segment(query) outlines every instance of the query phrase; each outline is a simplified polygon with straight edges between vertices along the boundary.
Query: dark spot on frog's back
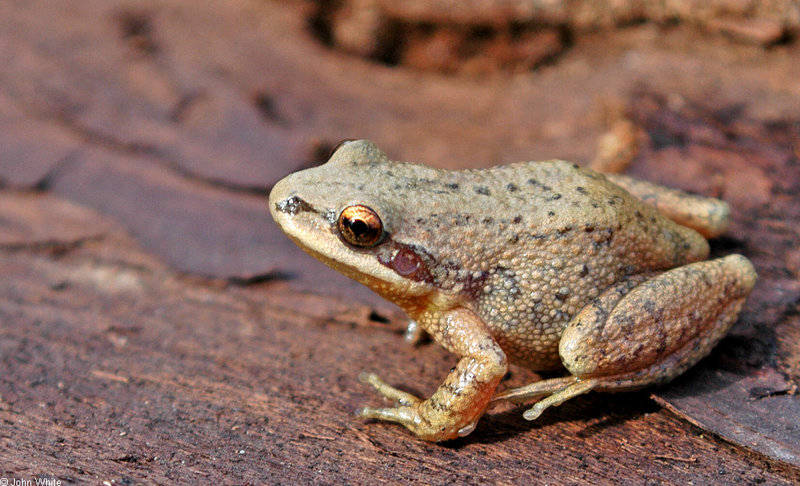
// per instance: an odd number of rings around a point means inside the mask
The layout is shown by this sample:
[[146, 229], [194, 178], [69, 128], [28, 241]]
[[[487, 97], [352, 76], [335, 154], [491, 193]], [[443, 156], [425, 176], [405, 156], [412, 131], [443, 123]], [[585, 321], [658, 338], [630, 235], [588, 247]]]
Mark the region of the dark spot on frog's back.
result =
[[610, 228], [604, 228], [594, 232], [592, 238], [593, 236], [593, 243], [595, 247], [607, 245], [611, 245], [610, 244], [614, 236], [614, 229]]
[[518, 191], [518, 187], [514, 184], [513, 183], [509, 183], [506, 187], [507, 190], [512, 193]]
[[307, 202], [298, 196], [296, 195], [280, 201], [275, 204], [276, 209], [280, 212], [294, 216], [300, 212], [307, 211], [314, 211], [313, 207]]
[[473, 188], [476, 194], [488, 196], [492, 194], [491, 193], [488, 187], [484, 186], [476, 186]]
[[527, 184], [538, 188], [541, 190], [545, 191], [549, 191], [552, 189], [550, 186], [543, 184], [535, 179], [531, 179], [533, 178], [527, 180]]

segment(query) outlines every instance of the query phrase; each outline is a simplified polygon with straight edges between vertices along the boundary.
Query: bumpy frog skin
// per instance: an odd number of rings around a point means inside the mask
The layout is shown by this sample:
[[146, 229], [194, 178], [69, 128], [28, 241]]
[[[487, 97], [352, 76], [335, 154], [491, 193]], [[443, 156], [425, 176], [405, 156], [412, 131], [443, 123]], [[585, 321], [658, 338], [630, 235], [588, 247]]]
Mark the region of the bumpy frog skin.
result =
[[[417, 324], [460, 360], [431, 398], [423, 400], [389, 386], [372, 373], [361, 377], [397, 405], [392, 408], [362, 408], [361, 416], [398, 422], [424, 440], [441, 441], [469, 434], [493, 400], [540, 400], [523, 415], [531, 421], [547, 408], [589, 391], [624, 391], [671, 380], [702, 359], [729, 330], [756, 281], [755, 269], [745, 257], [737, 254], [709, 261], [707, 238], [720, 234], [727, 226], [730, 211], [723, 201], [694, 196], [623, 176], [605, 176], [563, 161], [525, 162], [488, 169], [453, 171], [390, 161], [372, 142], [362, 140], [342, 143], [325, 165], [292, 174], [276, 184], [270, 195], [270, 212], [283, 231], [308, 253], [402, 307]], [[570, 374], [494, 394], [510, 363], [539, 371], [565, 368]]]

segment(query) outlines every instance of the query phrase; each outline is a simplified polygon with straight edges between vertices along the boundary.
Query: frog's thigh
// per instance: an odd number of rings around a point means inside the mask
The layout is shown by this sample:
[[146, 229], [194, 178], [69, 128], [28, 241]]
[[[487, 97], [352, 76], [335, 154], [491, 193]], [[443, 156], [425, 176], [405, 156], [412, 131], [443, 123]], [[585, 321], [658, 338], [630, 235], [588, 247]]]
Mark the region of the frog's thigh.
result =
[[653, 206], [666, 217], [680, 224], [691, 228], [697, 231], [707, 238], [719, 236], [727, 229], [730, 218], [730, 206], [722, 200], [694, 195], [683, 191], [640, 180], [620, 174], [606, 174], [607, 178], [647, 204]]
[[[537, 381], [522, 387], [506, 390], [496, 395], [494, 401], [507, 400], [517, 403], [523, 403], [530, 399], [544, 397], [529, 410], [525, 412], [524, 417], [529, 420], [534, 420], [548, 407], [559, 405], [568, 400], [582, 394], [589, 392], [600, 384], [600, 379], [587, 379], [571, 375], [563, 377]], [[633, 289], [649, 278], [643, 275], [637, 275], [616, 283], [607, 289], [585, 307], [579, 315], [585, 316], [580, 327], [602, 324], [618, 303]], [[586, 347], [591, 347], [596, 340], [586, 343]], [[570, 324], [575, 327], [577, 320], [573, 319]]]
[[604, 391], [631, 389], [646, 385], [670, 380], [683, 372], [709, 353], [712, 348], [728, 331], [736, 319], [745, 299], [755, 285], [756, 275], [751, 263], [741, 255], [733, 255], [723, 258], [686, 265], [655, 276], [631, 288], [608, 313], [592, 304], [575, 316], [563, 333], [559, 349], [564, 366], [579, 380], [590, 380], [596, 383], [593, 389]]

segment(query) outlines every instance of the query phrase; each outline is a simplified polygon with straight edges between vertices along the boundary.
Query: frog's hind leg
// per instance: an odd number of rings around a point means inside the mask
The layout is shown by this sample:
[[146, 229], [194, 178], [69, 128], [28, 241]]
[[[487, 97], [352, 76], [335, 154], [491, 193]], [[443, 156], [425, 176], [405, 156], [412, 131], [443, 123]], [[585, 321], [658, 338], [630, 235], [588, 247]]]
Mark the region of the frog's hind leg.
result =
[[551, 406], [557, 406], [574, 397], [587, 393], [597, 387], [599, 381], [594, 379], [582, 380], [574, 376], [569, 376], [535, 382], [522, 387], [506, 390], [496, 395], [492, 401], [508, 400], [514, 403], [521, 403], [534, 398], [544, 397], [522, 415], [528, 420], [534, 420], [539, 417], [544, 410]]
[[[559, 405], [570, 399], [595, 389], [600, 382], [595, 379], [582, 379], [574, 375], [538, 381], [519, 388], [505, 390], [494, 397], [493, 401], [507, 400], [519, 404], [537, 398], [542, 398], [531, 408], [522, 415], [528, 420], [535, 420], [547, 407]], [[610, 287], [584, 309], [581, 314], [601, 316], [608, 316], [613, 309], [629, 291], [648, 278], [644, 276], [633, 276]], [[576, 323], [574, 318], [570, 325]]]
[[738, 254], [719, 259], [689, 264], [646, 279], [639, 277], [618, 284], [607, 290], [574, 317], [562, 335], [559, 351], [563, 363], [572, 376], [541, 381], [521, 388], [506, 391], [496, 396], [496, 400], [506, 399], [516, 402], [546, 395], [524, 417], [533, 420], [545, 409], [592, 390], [603, 391], [626, 391], [671, 380], [703, 358], [728, 331], [736, 319], [743, 303], [755, 283], [756, 275], [750, 262]]
[[730, 206], [725, 202], [718, 199], [695, 195], [679, 190], [640, 180], [622, 174], [606, 174], [607, 178], [647, 204], [654, 207], [666, 217], [677, 223], [695, 230], [707, 238], [719, 236], [727, 229], [730, 219]]

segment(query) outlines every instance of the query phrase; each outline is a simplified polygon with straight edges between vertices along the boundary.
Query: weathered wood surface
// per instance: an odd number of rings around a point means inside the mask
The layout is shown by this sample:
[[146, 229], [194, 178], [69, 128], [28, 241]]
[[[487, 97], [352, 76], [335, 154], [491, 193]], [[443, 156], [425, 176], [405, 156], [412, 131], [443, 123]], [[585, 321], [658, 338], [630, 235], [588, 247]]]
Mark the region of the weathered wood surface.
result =
[[[301, 2], [35, 1], [0, 3], [0, 342], [0, 478], [56, 477], [68, 482], [374, 483], [379, 482], [469, 483], [630, 484], [791, 484], [800, 479], [797, 382], [800, 376], [800, 201], [800, 51], [794, 38], [796, 25], [777, 14], [758, 25], [782, 25], [782, 43], [743, 44], [689, 22], [666, 27], [651, 23], [597, 32], [578, 30], [548, 64], [530, 72], [473, 77], [427, 73], [365, 61], [322, 45], [309, 26], [315, 10]], [[390, 306], [302, 254], [269, 221], [265, 195], [283, 174], [324, 158], [327, 148], [342, 138], [373, 138], [394, 157], [453, 167], [475, 167], [516, 160], [558, 157], [589, 163], [598, 137], [622, 116], [639, 129], [641, 146], [631, 174], [730, 200], [736, 212], [730, 234], [712, 243], [715, 253], [742, 252], [755, 262], [761, 279], [737, 326], [708, 359], [670, 386], [634, 394], [583, 396], [531, 423], [523, 421], [520, 408], [498, 407], [469, 438], [444, 445], [420, 443], [395, 426], [355, 419], [356, 407], [381, 400], [355, 378], [362, 369], [379, 370], [384, 378], [422, 396], [430, 393], [456, 359], [433, 344], [411, 348], [401, 340], [402, 316]], [[533, 375], [515, 369], [509, 383], [522, 384]]]

